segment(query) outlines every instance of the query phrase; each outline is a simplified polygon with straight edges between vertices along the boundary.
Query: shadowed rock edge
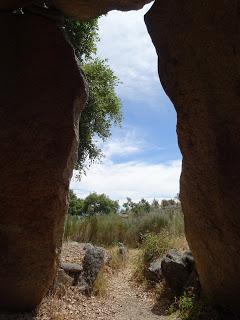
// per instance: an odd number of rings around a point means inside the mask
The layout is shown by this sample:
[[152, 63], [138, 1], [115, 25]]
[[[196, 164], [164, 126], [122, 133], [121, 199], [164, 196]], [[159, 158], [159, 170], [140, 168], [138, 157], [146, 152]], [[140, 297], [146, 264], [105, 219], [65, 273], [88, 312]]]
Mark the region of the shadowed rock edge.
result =
[[162, 85], [173, 103], [177, 112], [177, 129], [179, 144], [183, 157], [181, 180], [181, 199], [185, 220], [186, 236], [193, 253], [203, 290], [214, 303], [223, 306], [240, 313], [239, 297], [240, 293], [240, 283], [238, 275], [240, 268], [240, 216], [239, 212], [240, 202], [240, 120], [239, 107], [240, 103], [239, 86], [239, 61], [240, 1], [236, 0], [230, 2], [222, 0], [214, 0], [208, 3], [196, 0], [192, 1], [157, 0], [145, 17], [147, 27], [157, 51], [159, 59], [159, 74]]
[[0, 233], [0, 250], [1, 254], [0, 277], [0, 308], [11, 310], [30, 310], [38, 305], [51, 286], [55, 275], [61, 245], [65, 216], [67, 209], [69, 183], [77, 156], [78, 134], [78, 122], [80, 113], [84, 106], [86, 99], [86, 93], [85, 84], [79, 68], [76, 62], [73, 50], [57, 27], [54, 22], [39, 16], [35, 16], [28, 14], [18, 16], [7, 14], [1, 14], [1, 20], [0, 37], [2, 42], [1, 57], [1, 72], [0, 121], [0, 146], [1, 150], [0, 165], [2, 169], [0, 177], [0, 212], [1, 216]]

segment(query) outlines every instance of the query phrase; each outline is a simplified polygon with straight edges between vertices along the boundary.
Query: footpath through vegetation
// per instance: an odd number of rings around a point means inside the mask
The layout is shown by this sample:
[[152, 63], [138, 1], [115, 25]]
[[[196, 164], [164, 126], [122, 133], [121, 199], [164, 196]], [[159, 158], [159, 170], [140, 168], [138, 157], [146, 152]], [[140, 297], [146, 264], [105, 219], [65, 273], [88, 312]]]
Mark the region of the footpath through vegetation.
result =
[[[184, 235], [184, 226], [180, 203], [162, 203], [161, 207], [155, 200], [151, 205], [142, 200], [136, 204], [130, 201], [126, 204], [131, 204], [124, 213], [114, 213], [111, 209], [107, 215], [92, 209], [100, 209], [99, 202], [93, 196], [96, 205], [89, 205], [92, 214], [87, 215], [69, 214], [65, 228], [65, 241], [62, 249], [58, 273], [52, 290], [33, 314], [0, 314], [0, 320], [142, 320], [178, 320], [221, 320], [234, 319], [221, 314], [205, 302], [200, 299], [200, 290], [197, 272], [194, 267], [194, 261]], [[105, 205], [109, 205], [105, 197], [101, 197]], [[78, 279], [73, 269], [78, 272]], [[75, 204], [72, 208], [79, 208]]]
[[[88, 297], [80, 292], [78, 287], [67, 287], [61, 292], [55, 295], [51, 295], [45, 298], [43, 302], [35, 314], [30, 314], [0, 315], [0, 320], [76, 320], [78, 319], [85, 320], [157, 320], [168, 319], [168, 317], [156, 315], [152, 310], [155, 303], [155, 299], [153, 294], [146, 291], [144, 286], [137, 284], [133, 278], [135, 263], [139, 250], [137, 249], [131, 249], [128, 253], [128, 258], [124, 265], [118, 266], [121, 269], [115, 271], [111, 268], [104, 269], [104, 279], [100, 279], [98, 285], [100, 290], [99, 295], [92, 295]], [[62, 260], [68, 262], [77, 263], [81, 263], [83, 258], [83, 245], [75, 242], [64, 243], [62, 255]]]
[[[81, 294], [77, 287], [68, 288], [64, 296], [60, 298], [56, 297], [52, 297], [46, 298], [38, 313], [37, 320], [75, 320], [77, 319], [88, 320], [156, 320], [167, 319], [167, 317], [157, 315], [152, 312], [154, 304], [154, 296], [146, 292], [143, 286], [138, 285], [133, 280], [133, 276], [135, 264], [135, 260], [138, 253], [138, 249], [131, 249], [128, 254], [128, 259], [125, 266], [113, 273], [111, 270], [105, 270], [105, 281], [107, 281], [107, 289], [103, 296], [95, 296], [87, 297]], [[80, 255], [76, 260], [76, 252], [79, 251], [76, 243], [65, 244], [63, 255], [65, 260], [77, 262], [82, 259]], [[71, 259], [71, 254], [74, 254], [73, 259]], [[104, 290], [102, 287], [100, 290]]]

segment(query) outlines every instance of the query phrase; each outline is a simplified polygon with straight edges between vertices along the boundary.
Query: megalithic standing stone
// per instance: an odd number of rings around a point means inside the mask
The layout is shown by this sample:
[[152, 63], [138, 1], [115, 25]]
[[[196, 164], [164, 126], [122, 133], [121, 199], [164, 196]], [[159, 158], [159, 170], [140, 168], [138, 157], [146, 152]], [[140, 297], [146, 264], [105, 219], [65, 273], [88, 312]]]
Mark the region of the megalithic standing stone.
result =
[[30, 14], [18, 15], [2, 13], [0, 21], [0, 39], [1, 43], [0, 60], [0, 203], [0, 309], [17, 310], [29, 310], [38, 305], [51, 286], [55, 274], [58, 254], [62, 238], [65, 214], [67, 210], [67, 200], [69, 184], [76, 158], [78, 141], [78, 124], [80, 113], [84, 106], [87, 94], [84, 81], [75, 59], [72, 47], [68, 44], [55, 22], [40, 16]]
[[146, 23], [159, 57], [159, 74], [163, 87], [173, 102], [177, 112], [177, 129], [179, 144], [183, 157], [183, 165], [181, 179], [181, 200], [185, 219], [186, 235], [195, 260], [203, 290], [213, 303], [227, 307], [240, 314], [240, 281], [239, 277], [240, 263], [240, 40], [240, 0], [227, 1], [223, 0], [202, 1], [196, 0], [156, 0], [153, 6], [145, 17]]

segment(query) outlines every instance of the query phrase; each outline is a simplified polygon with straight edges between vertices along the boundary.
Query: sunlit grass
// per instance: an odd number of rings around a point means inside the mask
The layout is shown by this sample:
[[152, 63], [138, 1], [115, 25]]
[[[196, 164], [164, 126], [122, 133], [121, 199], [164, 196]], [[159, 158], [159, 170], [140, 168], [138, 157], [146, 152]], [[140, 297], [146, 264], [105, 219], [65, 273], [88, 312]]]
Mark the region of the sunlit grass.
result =
[[180, 208], [174, 209], [161, 209], [152, 211], [148, 213], [143, 212], [137, 215], [133, 213], [125, 217], [115, 214], [91, 216], [82, 218], [74, 216], [68, 216], [65, 225], [65, 234], [64, 236], [65, 240], [74, 240], [82, 242], [89, 242], [107, 247], [116, 245], [118, 242], [122, 242], [126, 245], [133, 248], [139, 246], [144, 235], [148, 233], [159, 234], [162, 230], [166, 230], [176, 238], [184, 233], [184, 225], [183, 216]]

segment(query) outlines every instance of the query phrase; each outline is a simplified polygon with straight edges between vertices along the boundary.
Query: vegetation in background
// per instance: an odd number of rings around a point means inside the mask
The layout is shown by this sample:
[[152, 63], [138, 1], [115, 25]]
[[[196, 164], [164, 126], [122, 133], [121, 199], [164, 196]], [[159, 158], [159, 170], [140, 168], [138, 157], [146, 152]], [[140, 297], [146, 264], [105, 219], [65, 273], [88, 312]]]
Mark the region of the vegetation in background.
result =
[[[161, 206], [156, 207], [156, 200], [150, 205], [146, 200], [142, 200], [138, 203], [134, 205], [132, 211], [128, 210], [126, 214], [118, 214], [118, 203], [110, 199], [107, 196], [94, 193], [88, 196], [85, 200], [79, 199], [79, 207], [81, 207], [81, 212], [74, 212], [73, 215], [68, 215], [65, 226], [65, 239], [77, 240], [81, 242], [88, 242], [109, 247], [118, 243], [122, 242], [130, 247], [138, 247], [143, 240], [146, 234], [159, 234], [162, 230], [166, 230], [176, 237], [184, 233], [184, 224], [180, 204], [173, 207], [169, 207], [161, 208]], [[148, 210], [143, 210], [145, 205]], [[76, 204], [74, 208], [79, 208]], [[70, 205], [70, 209], [74, 206]]]
[[[102, 214], [119, 213], [124, 215], [133, 214], [136, 216], [140, 216], [149, 213], [159, 212], [159, 210], [163, 209], [168, 210], [169, 214], [175, 209], [180, 209], [180, 202], [173, 199], [167, 200], [163, 200], [159, 203], [155, 198], [151, 204], [146, 200], [142, 199], [138, 202], [133, 202], [131, 198], [127, 197], [127, 201], [123, 204], [121, 210], [118, 201], [111, 200], [107, 195], [103, 194], [98, 194], [94, 192], [89, 194], [85, 199], [78, 198], [71, 189], [70, 191], [69, 198], [69, 214], [72, 215], [80, 215], [78, 216], [87, 215]], [[88, 209], [92, 207], [95, 210]]]
[[[121, 213], [126, 214], [135, 212], [133, 213], [137, 214], [142, 212], [147, 213], [145, 212], [150, 212], [151, 208], [151, 206], [147, 200], [143, 199], [141, 199], [138, 203], [134, 203], [131, 198], [127, 197], [127, 201], [124, 203], [123, 204], [123, 208], [121, 212]], [[155, 201], [157, 202], [156, 199]]]
[[113, 245], [119, 242], [123, 242], [130, 247], [137, 247], [141, 242], [144, 235], [145, 234], [150, 232], [156, 234], [165, 229], [176, 236], [183, 234], [184, 230], [184, 225], [182, 213], [180, 209], [175, 209], [174, 212], [169, 214], [169, 210], [163, 210], [160, 212], [151, 212], [147, 214], [144, 214], [140, 217], [132, 214], [125, 218], [117, 214], [89, 216], [83, 218], [76, 216], [68, 216], [66, 220], [65, 229], [65, 239], [77, 240], [81, 242], [91, 242], [98, 245], [109, 246]]
[[69, 196], [69, 203], [68, 214], [72, 216], [79, 215], [82, 213], [83, 209], [84, 200], [77, 197], [75, 193], [71, 190], [70, 189]]
[[89, 216], [103, 214], [113, 214], [117, 213], [119, 209], [119, 205], [117, 201], [111, 200], [108, 196], [104, 194], [90, 193], [85, 199], [81, 199], [76, 196], [73, 192], [74, 191], [70, 190], [69, 199], [69, 212], [68, 210], [69, 215], [74, 216]]
[[89, 88], [89, 98], [85, 108], [82, 113], [79, 126], [80, 142], [78, 152], [78, 160], [75, 168], [79, 170], [79, 175], [85, 172], [85, 169], [91, 165], [95, 161], [100, 160], [103, 155], [97, 143], [100, 140], [104, 141], [112, 135], [110, 130], [113, 125], [120, 125], [122, 119], [121, 102], [115, 91], [119, 81], [105, 60], [97, 59], [97, 42], [99, 41], [98, 30], [98, 19], [94, 19], [86, 22], [82, 22], [76, 21], [70, 18], [66, 18], [63, 29], [74, 48], [76, 55], [79, 59], [87, 80]]
[[91, 193], [83, 201], [82, 213], [89, 216], [101, 214], [105, 214], [107, 215], [112, 214], [116, 214], [119, 208], [119, 205], [117, 201], [112, 200], [107, 196], [104, 194]]

